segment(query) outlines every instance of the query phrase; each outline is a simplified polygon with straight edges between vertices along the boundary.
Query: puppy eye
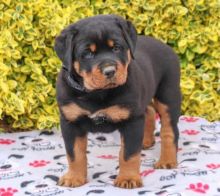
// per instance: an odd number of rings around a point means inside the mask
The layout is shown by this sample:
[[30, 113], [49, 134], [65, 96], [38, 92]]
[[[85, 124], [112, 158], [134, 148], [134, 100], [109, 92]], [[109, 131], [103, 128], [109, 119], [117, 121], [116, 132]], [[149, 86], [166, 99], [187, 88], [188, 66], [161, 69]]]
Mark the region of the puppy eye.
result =
[[121, 51], [121, 46], [119, 45], [114, 45], [112, 49], [113, 52], [117, 53]]
[[83, 53], [82, 58], [86, 59], [90, 59], [94, 58], [95, 54], [95, 53], [89, 50], [87, 50]]

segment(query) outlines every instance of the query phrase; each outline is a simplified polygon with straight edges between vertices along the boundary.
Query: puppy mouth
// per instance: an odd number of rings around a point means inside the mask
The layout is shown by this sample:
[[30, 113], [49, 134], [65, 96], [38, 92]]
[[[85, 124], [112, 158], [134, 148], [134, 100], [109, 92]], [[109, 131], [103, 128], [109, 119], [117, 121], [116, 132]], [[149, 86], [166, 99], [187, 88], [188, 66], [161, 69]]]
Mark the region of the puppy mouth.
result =
[[114, 88], [118, 86], [118, 84], [114, 82], [111, 82], [109, 83], [103, 87], [105, 88], [103, 89]]
[[103, 82], [106, 83], [98, 89], [107, 89], [114, 88], [118, 86], [119, 86], [119, 85], [116, 80], [116, 78], [113, 78], [108, 81]]
[[123, 84], [124, 82], [123, 83], [119, 83], [116, 81], [115, 80], [111, 81], [105, 82], [105, 84], [99, 85], [97, 85], [95, 81], [93, 79], [90, 81], [93, 81], [88, 83], [86, 82], [84, 83], [87, 89], [90, 90], [99, 90], [104, 89], [102, 90], [108, 89], [112, 89], [117, 87]]

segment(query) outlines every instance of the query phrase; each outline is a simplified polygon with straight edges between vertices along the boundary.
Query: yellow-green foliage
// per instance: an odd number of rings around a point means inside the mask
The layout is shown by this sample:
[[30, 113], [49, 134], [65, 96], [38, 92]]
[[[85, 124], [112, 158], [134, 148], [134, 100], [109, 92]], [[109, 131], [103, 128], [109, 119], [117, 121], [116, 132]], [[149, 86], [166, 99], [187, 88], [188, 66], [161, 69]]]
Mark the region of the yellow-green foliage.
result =
[[205, 117], [209, 120], [220, 120], [220, 10], [220, 2], [216, 0], [114, 0], [19, 0], [1, 0], [0, 5], [0, 117], [6, 119], [15, 128], [37, 128], [39, 129], [50, 128], [59, 124], [57, 104], [55, 98], [55, 83], [56, 77], [61, 65], [53, 50], [54, 39], [65, 26], [82, 18], [98, 14], [118, 14], [132, 21], [140, 34], [150, 35], [159, 39], [172, 46], [178, 54], [181, 60], [182, 74], [181, 84], [183, 96], [182, 113], [185, 114]]

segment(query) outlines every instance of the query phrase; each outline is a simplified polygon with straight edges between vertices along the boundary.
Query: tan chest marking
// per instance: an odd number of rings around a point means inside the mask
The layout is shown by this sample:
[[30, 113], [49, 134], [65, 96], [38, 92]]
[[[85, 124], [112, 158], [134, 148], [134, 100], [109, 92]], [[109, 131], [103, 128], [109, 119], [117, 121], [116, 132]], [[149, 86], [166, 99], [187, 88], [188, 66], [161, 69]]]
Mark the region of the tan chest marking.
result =
[[82, 116], [87, 116], [91, 114], [90, 111], [86, 110], [82, 108], [76, 104], [75, 103], [71, 103], [63, 106], [61, 106], [61, 110], [63, 113], [66, 119], [70, 121], [73, 121], [78, 120], [76, 119]]

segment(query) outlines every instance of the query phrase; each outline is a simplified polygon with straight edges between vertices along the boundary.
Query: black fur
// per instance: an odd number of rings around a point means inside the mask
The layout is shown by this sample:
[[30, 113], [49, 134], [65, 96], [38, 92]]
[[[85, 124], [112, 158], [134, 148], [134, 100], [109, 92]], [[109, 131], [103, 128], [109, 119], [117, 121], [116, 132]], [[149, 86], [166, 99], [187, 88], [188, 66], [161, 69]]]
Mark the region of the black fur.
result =
[[[57, 37], [55, 44], [55, 50], [66, 68], [60, 71], [57, 82], [57, 100], [60, 107], [69, 103], [75, 103], [81, 107], [93, 113], [98, 110], [115, 105], [124, 107], [130, 111], [131, 115], [127, 120], [115, 123], [105, 119], [100, 123], [96, 123], [90, 118], [85, 116], [78, 119], [74, 122], [68, 122], [60, 111], [61, 126], [67, 152], [74, 159], [73, 144], [76, 137], [84, 137], [88, 131], [93, 132], [111, 132], [118, 129], [124, 138], [125, 148], [125, 160], [141, 150], [143, 137], [145, 114], [146, 107], [150, 104], [153, 98], [157, 98], [159, 101], [168, 106], [175, 137], [175, 141], [176, 145], [178, 141], [178, 132], [177, 123], [180, 113], [180, 106], [181, 98], [179, 82], [180, 78], [180, 69], [177, 56], [170, 47], [155, 39], [147, 36], [137, 36], [134, 26], [128, 21], [114, 15], [101, 15], [84, 19], [68, 27], [62, 31], [61, 35]], [[101, 63], [105, 60], [124, 63], [128, 61], [127, 52], [128, 48], [131, 52], [132, 58], [128, 68], [128, 75], [126, 83], [115, 88], [109, 89], [100, 89], [92, 91], [87, 91], [83, 85], [83, 78], [78, 75], [72, 66], [75, 59], [80, 63], [80, 69], [90, 72], [94, 65]], [[103, 43], [102, 41], [110, 38], [114, 40], [121, 46], [119, 53], [112, 53]], [[86, 46], [94, 42], [96, 43], [99, 49], [95, 58], [89, 58], [92, 56], [86, 50]], [[73, 83], [69, 83], [67, 78], [68, 76], [72, 78]], [[74, 88], [75, 83], [83, 88]]]

